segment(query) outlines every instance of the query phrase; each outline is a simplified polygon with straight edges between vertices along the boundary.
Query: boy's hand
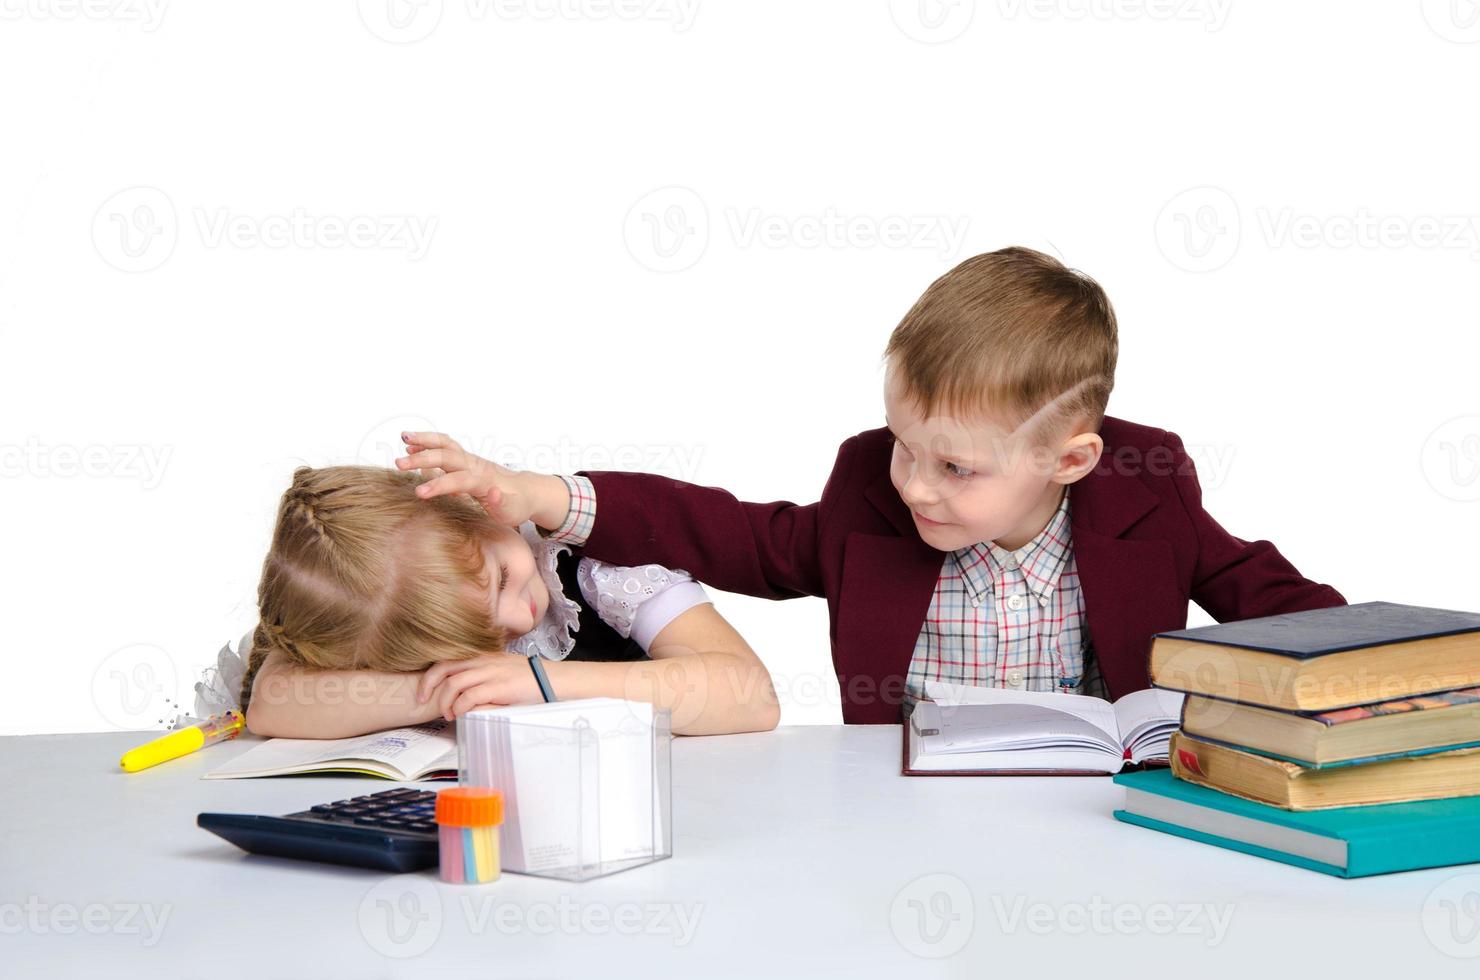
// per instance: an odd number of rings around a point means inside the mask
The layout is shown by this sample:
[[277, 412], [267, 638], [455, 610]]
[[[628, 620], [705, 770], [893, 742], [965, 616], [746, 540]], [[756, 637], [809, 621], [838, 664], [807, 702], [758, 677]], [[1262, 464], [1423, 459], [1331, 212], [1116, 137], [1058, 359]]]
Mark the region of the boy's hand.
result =
[[466, 660], [439, 662], [426, 669], [418, 687], [417, 698], [419, 703], [435, 701], [444, 719], [451, 721], [476, 707], [541, 702], [543, 697], [525, 656], [498, 651]]
[[552, 529], [559, 526], [569, 508], [569, 494], [559, 477], [514, 471], [468, 452], [449, 436], [435, 432], [402, 432], [408, 455], [395, 460], [397, 468], [403, 470], [418, 469], [427, 470], [432, 478], [417, 487], [417, 494], [425, 499], [452, 493], [466, 493], [473, 497], [493, 519], [504, 525], [516, 527], [532, 519], [540, 526]]

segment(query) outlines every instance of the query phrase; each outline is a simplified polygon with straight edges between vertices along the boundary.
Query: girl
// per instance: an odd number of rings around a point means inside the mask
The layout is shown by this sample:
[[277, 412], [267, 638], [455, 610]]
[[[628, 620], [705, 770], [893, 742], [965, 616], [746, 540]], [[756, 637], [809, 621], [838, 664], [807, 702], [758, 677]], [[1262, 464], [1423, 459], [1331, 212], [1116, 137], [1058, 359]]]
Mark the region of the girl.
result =
[[[299, 467], [282, 498], [258, 590], [260, 616], [241, 678], [239, 700], [252, 733], [279, 737], [336, 738], [457, 716], [475, 707], [536, 702], [543, 699], [528, 657], [541, 657], [553, 693], [562, 700], [605, 695], [640, 700], [671, 709], [673, 731], [682, 734], [713, 734], [774, 729], [779, 713], [769, 676], [760, 660], [686, 572], [653, 565], [620, 568], [569, 554], [569, 547], [542, 537], [530, 521], [517, 528], [500, 525], [467, 494], [419, 496], [416, 488], [436, 476], [361, 466]], [[217, 670], [214, 684], [196, 686], [212, 712], [228, 707], [218, 690], [231, 671]]]

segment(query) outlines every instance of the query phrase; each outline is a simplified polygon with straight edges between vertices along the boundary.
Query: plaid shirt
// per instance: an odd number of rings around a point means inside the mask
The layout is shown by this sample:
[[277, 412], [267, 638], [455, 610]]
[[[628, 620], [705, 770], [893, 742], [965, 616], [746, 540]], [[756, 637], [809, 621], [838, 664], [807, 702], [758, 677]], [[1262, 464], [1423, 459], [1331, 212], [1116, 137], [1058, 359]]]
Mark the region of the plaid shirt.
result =
[[1053, 516], [1034, 540], [1011, 552], [992, 542], [981, 542], [947, 553], [911, 662], [905, 688], [908, 697], [921, 698], [928, 679], [972, 686], [1104, 695], [1103, 685], [1092, 653], [1070, 533], [1069, 496], [1066, 490]]
[[[947, 554], [913, 653], [906, 684], [907, 703], [924, 695], [924, 681], [933, 680], [975, 686], [1104, 695], [1105, 691], [1092, 651], [1070, 533], [1068, 489], [1047, 525], [1031, 542], [1012, 552], [982, 541]], [[545, 535], [577, 547], [585, 543], [594, 525], [596, 506], [594, 487], [588, 477], [560, 475], [570, 492], [571, 508], [561, 526]]]

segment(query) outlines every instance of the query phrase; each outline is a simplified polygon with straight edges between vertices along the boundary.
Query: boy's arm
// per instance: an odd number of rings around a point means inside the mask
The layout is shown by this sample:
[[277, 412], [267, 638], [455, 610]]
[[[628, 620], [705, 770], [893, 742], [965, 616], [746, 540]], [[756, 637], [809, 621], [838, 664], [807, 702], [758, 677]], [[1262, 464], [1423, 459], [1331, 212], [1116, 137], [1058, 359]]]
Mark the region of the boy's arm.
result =
[[440, 717], [435, 704], [419, 704], [415, 692], [424, 671], [398, 672], [367, 670], [331, 670], [313, 669], [287, 664], [278, 651], [271, 651], [254, 679], [246, 719], [249, 732], [269, 737], [308, 738], [342, 738], [424, 723]]
[[1172, 450], [1173, 481], [1198, 537], [1198, 547], [1190, 598], [1219, 622], [1225, 622], [1346, 604], [1346, 599], [1333, 587], [1306, 579], [1268, 540], [1245, 541], [1229, 533], [1203, 509], [1201, 490], [1194, 464], [1177, 435], [1169, 432], [1164, 445]]
[[743, 502], [721, 488], [700, 486], [652, 474], [605, 471], [579, 471], [573, 476], [559, 476], [558, 493], [544, 495], [561, 503], [551, 511], [565, 517], [548, 536], [583, 549], [581, 554], [617, 565], [659, 564], [687, 571], [696, 579], [719, 590], [773, 599], [823, 595], [818, 552], [818, 534], [823, 504], [830, 499], [829, 490], [839, 486], [851, 438], [841, 446], [821, 502], [801, 506], [788, 501], [761, 503]]

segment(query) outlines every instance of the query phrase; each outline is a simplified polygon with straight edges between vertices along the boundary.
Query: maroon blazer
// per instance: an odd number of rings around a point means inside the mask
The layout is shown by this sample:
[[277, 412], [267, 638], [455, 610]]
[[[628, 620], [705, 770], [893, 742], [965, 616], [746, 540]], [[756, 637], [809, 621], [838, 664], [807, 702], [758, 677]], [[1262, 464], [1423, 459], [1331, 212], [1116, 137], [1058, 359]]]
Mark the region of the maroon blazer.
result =
[[[581, 554], [619, 565], [655, 563], [685, 570], [715, 589], [773, 599], [820, 596], [828, 602], [832, 660], [841, 685], [843, 718], [846, 723], [898, 723], [907, 672], [945, 557], [921, 539], [889, 476], [893, 437], [885, 427], [859, 433], [843, 442], [819, 503], [742, 503], [727, 491], [637, 472], [585, 471], [596, 491], [596, 521]], [[1227, 532], [1203, 508], [1195, 468], [1176, 433], [1107, 416], [1100, 429], [1105, 449], [1096, 469], [1069, 487], [1072, 539], [1090, 640], [1111, 698], [1148, 687], [1148, 644], [1153, 633], [1185, 628], [1189, 600], [1221, 622], [1346, 603], [1333, 587], [1306, 580], [1267, 540], [1245, 541]]]

